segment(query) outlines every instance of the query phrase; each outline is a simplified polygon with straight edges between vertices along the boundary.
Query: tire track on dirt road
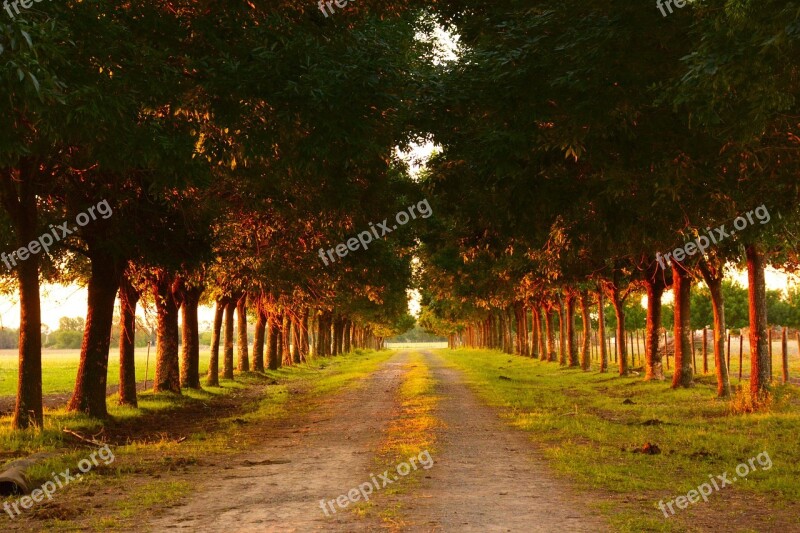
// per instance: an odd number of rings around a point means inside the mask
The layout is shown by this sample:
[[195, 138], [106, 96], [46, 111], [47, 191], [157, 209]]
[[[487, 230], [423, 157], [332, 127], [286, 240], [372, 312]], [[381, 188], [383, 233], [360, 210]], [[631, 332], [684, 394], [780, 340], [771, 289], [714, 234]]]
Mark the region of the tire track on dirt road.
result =
[[466, 384], [460, 372], [448, 367], [442, 357], [430, 352], [423, 353], [437, 383], [437, 395], [441, 398], [435, 414], [444, 425], [439, 431], [435, 463], [414, 493], [400, 496], [404, 508], [402, 531], [417, 532], [545, 532], [564, 531], [572, 533], [610, 531], [609, 525], [586, 511], [585, 502], [572, 491], [568, 483], [553, 476], [544, 460], [524, 433], [507, 426], [490, 407], [483, 405]]

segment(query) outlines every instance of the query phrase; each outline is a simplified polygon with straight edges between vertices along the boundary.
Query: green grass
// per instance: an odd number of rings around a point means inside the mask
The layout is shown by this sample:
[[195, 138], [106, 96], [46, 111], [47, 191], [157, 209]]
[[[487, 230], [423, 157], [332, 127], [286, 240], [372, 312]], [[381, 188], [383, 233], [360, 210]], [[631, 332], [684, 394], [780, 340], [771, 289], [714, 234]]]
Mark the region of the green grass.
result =
[[[772, 469], [764, 471], [756, 462], [756, 471], [726, 489], [760, 494], [778, 505], [800, 499], [800, 449], [797, 438], [800, 427], [800, 396], [796, 387], [776, 388], [777, 400], [772, 412], [740, 416], [730, 415], [730, 403], [716, 399], [713, 376], [700, 376], [698, 385], [690, 389], [671, 390], [668, 383], [645, 383], [638, 377], [621, 378], [613, 373], [603, 374], [561, 368], [557, 365], [490, 351], [459, 350], [442, 352], [451, 365], [464, 371], [471, 386], [490, 404], [500, 408], [510, 424], [529, 433], [531, 438], [538, 443], [553, 467], [582, 486], [620, 495], [633, 494], [646, 497], [647, 502], [626, 512], [615, 506], [605, 506], [612, 523], [623, 531], [670, 531], [676, 524], [667, 524], [655, 504], [661, 499], [670, 500], [706, 481], [709, 474], [732, 472], [738, 464], [766, 451], [772, 460]], [[631, 452], [646, 443], [657, 444], [662, 452], [659, 456]], [[622, 404], [625, 399], [633, 400], [633, 405]]]
[[[42, 350], [42, 370], [43, 394], [49, 394], [71, 392], [74, 388], [80, 357], [80, 350]], [[16, 395], [18, 364], [18, 350], [0, 350], [0, 397]], [[144, 380], [146, 364], [148, 381], [152, 382], [155, 371], [155, 361], [156, 353], [155, 348], [150, 348], [149, 366], [147, 362], [147, 347], [136, 349], [135, 355], [136, 367], [136, 376], [138, 381]], [[116, 385], [119, 381], [119, 355], [117, 350], [111, 349], [109, 356], [107, 385]], [[207, 371], [210, 352], [204, 350], [200, 355], [200, 372], [203, 376]]]

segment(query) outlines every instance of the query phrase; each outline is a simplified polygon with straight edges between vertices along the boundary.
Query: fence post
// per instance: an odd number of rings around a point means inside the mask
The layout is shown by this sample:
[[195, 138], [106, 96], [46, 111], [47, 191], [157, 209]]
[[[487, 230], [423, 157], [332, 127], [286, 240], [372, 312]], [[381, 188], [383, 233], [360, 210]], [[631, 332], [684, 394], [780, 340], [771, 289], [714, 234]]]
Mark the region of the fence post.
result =
[[667, 330], [668, 329], [664, 328], [665, 349], [665, 355], [667, 370], [669, 370], [670, 369], [669, 362], [668, 345], [667, 347], [668, 339], [667, 334]]
[[783, 377], [783, 383], [785, 384], [789, 382], [788, 350], [788, 331], [785, 325], [782, 330], [782, 355]]
[[741, 331], [740, 329], [739, 340], [739, 381], [741, 382], [742, 378], [743, 356], [743, 334], [742, 336]]
[[708, 353], [707, 346], [708, 332], [708, 328], [704, 326], [703, 331], [703, 373], [706, 374], [708, 373]]
[[631, 356], [632, 366], [634, 366], [635, 368], [636, 362], [636, 353], [634, 353], [634, 345], [633, 338], [634, 340], [633, 333], [634, 332], [629, 332], [630, 343], [631, 349]]
[[772, 336], [772, 327], [773, 326], [769, 325], [768, 335], [769, 353], [769, 377], [771, 382], [773, 378], [773, 359]]
[[730, 357], [731, 345], [730, 347], [731, 339], [731, 335], [730, 330], [728, 330], [727, 341], [727, 368], [729, 373], [730, 371]]

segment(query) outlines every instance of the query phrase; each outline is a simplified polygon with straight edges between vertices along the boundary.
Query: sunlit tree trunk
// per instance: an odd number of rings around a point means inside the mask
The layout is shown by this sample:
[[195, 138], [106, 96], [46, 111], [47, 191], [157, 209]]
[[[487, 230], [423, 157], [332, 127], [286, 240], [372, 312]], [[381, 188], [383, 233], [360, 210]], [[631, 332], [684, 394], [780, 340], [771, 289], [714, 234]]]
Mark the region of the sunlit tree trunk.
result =
[[[40, 287], [39, 276], [40, 255], [33, 254], [16, 266], [16, 274], [19, 287], [20, 324], [19, 333], [17, 392], [15, 407], [11, 427], [15, 429], [24, 429], [32, 426], [39, 427], [43, 425], [41, 327]], [[11, 220], [18, 248], [24, 247], [37, 238], [38, 214], [37, 190], [39, 182], [37, 168], [37, 162], [31, 159], [24, 159], [19, 169], [0, 173], [0, 198]]]
[[291, 331], [290, 332], [291, 322], [289, 318], [290, 311], [288, 310], [283, 313], [281, 332], [281, 345], [282, 365], [287, 366], [291, 366], [293, 363], [290, 348], [290, 342], [289, 342]]
[[577, 367], [580, 365], [578, 357], [577, 346], [577, 342], [575, 328], [575, 308], [576, 296], [571, 290], [566, 294], [565, 303], [565, 312], [568, 359], [569, 367]]
[[672, 263], [673, 275], [673, 290], [675, 298], [674, 310], [675, 368], [672, 383], [673, 388], [691, 386], [693, 377], [691, 354], [690, 295], [691, 280], [690, 275], [683, 265], [674, 259]]
[[750, 393], [754, 404], [760, 404], [769, 392], [770, 388], [770, 380], [769, 353], [767, 331], [768, 326], [767, 321], [765, 274], [765, 260], [762, 252], [757, 244], [747, 244], [746, 249], [749, 289], [749, 310], [751, 365], [750, 378]]
[[294, 315], [292, 318], [292, 356], [294, 364], [299, 364], [301, 361], [301, 357], [300, 342], [301, 332], [299, 323], [299, 319]]
[[591, 337], [590, 300], [589, 294], [587, 290], [580, 291], [580, 298], [581, 314], [583, 329], [583, 339], [581, 353], [581, 368], [587, 372], [591, 366]]
[[344, 336], [344, 347], [343, 349], [345, 353], [349, 353], [352, 351], [351, 342], [351, 334], [352, 320], [347, 319], [345, 323]]
[[624, 301], [620, 296], [619, 288], [614, 283], [609, 286], [609, 291], [617, 322], [616, 333], [616, 340], [615, 338], [619, 367], [619, 375], [622, 376], [626, 375], [628, 371], [627, 350], [627, 345], [625, 335], [625, 324]]
[[135, 368], [136, 308], [140, 295], [127, 276], [122, 276], [119, 289], [120, 313], [120, 334], [119, 345], [120, 355], [118, 396], [120, 405], [126, 405], [137, 407], [137, 386]]
[[652, 278], [648, 277], [645, 281], [647, 299], [645, 345], [645, 380], [664, 380], [662, 357], [659, 348], [659, 341], [661, 326], [661, 302], [665, 287], [664, 272], [659, 268]]
[[237, 345], [238, 363], [237, 367], [240, 372], [248, 372], [250, 368], [248, 349], [249, 343], [248, 335], [247, 312], [247, 293], [242, 293], [236, 304], [237, 318]]
[[269, 370], [276, 370], [280, 368], [281, 364], [281, 360], [279, 352], [280, 338], [280, 327], [279, 325], [283, 318], [278, 314], [272, 311], [268, 312], [268, 366]]
[[608, 357], [605, 340], [605, 328], [604, 311], [605, 307], [604, 302], [604, 293], [602, 287], [597, 291], [598, 307], [598, 326], [599, 348], [600, 368], [600, 372], [604, 373], [608, 371]]
[[183, 340], [182, 353], [181, 386], [185, 388], [200, 389], [199, 364], [199, 335], [198, 310], [200, 298], [204, 289], [200, 287], [188, 287], [183, 290], [182, 305], [182, 333]]
[[541, 333], [540, 320], [537, 305], [532, 305], [531, 308], [532, 332], [531, 337], [531, 345], [530, 356], [535, 359], [540, 358], [539, 339]]
[[[309, 323], [310, 311], [308, 307], [304, 307], [301, 320], [301, 341], [300, 345], [301, 351], [301, 361], [306, 362], [310, 354], [309, 339]], [[348, 327], [348, 332], [347, 345], [350, 346], [349, 329]], [[347, 323], [351, 326], [351, 321]]]
[[559, 331], [559, 364], [566, 367], [568, 361], [567, 350], [566, 317], [565, 319], [566, 311], [566, 306], [564, 300], [559, 293], [558, 300], [559, 300], [558, 309]]
[[222, 372], [222, 378], [231, 380], [234, 379], [234, 315], [239, 296], [237, 295], [228, 300], [225, 310], [224, 321], [223, 367]]
[[155, 301], [157, 310], [157, 347], [156, 368], [154, 380], [154, 393], [171, 392], [180, 394], [179, 348], [178, 303], [175, 297], [176, 290], [174, 277], [164, 272], [160, 272], [154, 284]]
[[700, 263], [700, 271], [710, 291], [714, 323], [713, 340], [716, 376], [717, 382], [717, 396], [722, 397], [729, 397], [731, 393], [729, 373], [725, 357], [725, 344], [726, 324], [724, 298], [722, 287], [722, 282], [724, 278], [724, 272], [721, 268], [718, 272], [713, 272], [704, 261]]
[[547, 341], [548, 357], [548, 362], [557, 362], [557, 357], [555, 343], [555, 337], [553, 320], [554, 316], [554, 311], [551, 307], [545, 308], [545, 320]]
[[[107, 390], [108, 357], [110, 346], [113, 323], [114, 306], [125, 262], [101, 252], [95, 250], [90, 251], [91, 271], [88, 287], [88, 308], [75, 387], [73, 394], [67, 406], [67, 411], [82, 412], [96, 418], [105, 418], [107, 414], [106, 398]], [[91, 250], [95, 245], [89, 244]]]
[[209, 368], [206, 380], [206, 385], [215, 387], [219, 386], [219, 365], [220, 341], [223, 319], [226, 307], [228, 302], [224, 297], [217, 300], [216, 305], [213, 325], [210, 352]]
[[267, 320], [266, 312], [264, 310], [260, 302], [257, 302], [256, 307], [256, 316], [257, 318], [255, 326], [253, 350], [253, 370], [256, 372], [264, 372], [264, 350]]

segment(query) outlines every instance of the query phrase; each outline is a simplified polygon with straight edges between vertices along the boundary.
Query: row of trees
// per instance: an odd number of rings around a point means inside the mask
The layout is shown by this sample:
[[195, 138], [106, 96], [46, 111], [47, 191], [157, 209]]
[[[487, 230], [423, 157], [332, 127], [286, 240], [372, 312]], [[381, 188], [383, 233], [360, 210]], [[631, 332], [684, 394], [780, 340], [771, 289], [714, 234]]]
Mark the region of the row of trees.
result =
[[[409, 142], [415, 80], [429, 69], [430, 46], [418, 40], [418, 7], [411, 2], [359, 4], [327, 20], [314, 5], [287, 1], [230, 3], [177, 1], [163, 2], [54, 2], [0, 24], [0, 153], [0, 246], [7, 252], [25, 246], [67, 220], [66, 231], [47, 253], [32, 254], [1, 279], [5, 291], [18, 291], [21, 309], [18, 389], [13, 427], [42, 426], [40, 282], [81, 283], [88, 285], [88, 309], [75, 388], [68, 409], [106, 417], [106, 379], [115, 301], [120, 296], [120, 369], [124, 402], [135, 403], [133, 348], [136, 306], [145, 301], [157, 311], [156, 391], [180, 392], [181, 387], [199, 387], [197, 309], [202, 302], [216, 305], [210, 383], [216, 383], [220, 328], [227, 330], [234, 311], [257, 317], [254, 362], [259, 369], [261, 345], [270, 339], [270, 361], [277, 337], [291, 335], [305, 358], [309, 327], [317, 331], [317, 354], [349, 349], [348, 342], [378, 347], [380, 339], [408, 327], [406, 290], [411, 276], [410, 257], [415, 237], [408, 227], [329, 267], [316, 254], [421, 199], [420, 187], [408, 178], [406, 165], [397, 159], [395, 148]], [[78, 214], [105, 199], [114, 213], [71, 231]], [[231, 377], [227, 343], [223, 344], [223, 377]], [[178, 345], [179, 314], [183, 316], [183, 348]], [[240, 369], [248, 369], [246, 354], [240, 353]]]
[[[440, 335], [465, 332], [481, 344], [508, 348], [512, 322], [524, 331], [523, 317], [531, 312], [537, 339], [547, 338], [545, 351], [552, 358], [553, 314], [565, 316], [568, 365], [582, 365], [572, 331], [576, 313], [586, 322], [593, 306], [613, 306], [618, 334], [625, 330], [625, 305], [636, 295], [647, 294], [646, 379], [665, 379], [658, 347], [664, 291], [672, 289], [674, 296], [675, 369], [673, 387], [691, 386], [690, 330], [693, 322], [708, 320], [708, 308], [691, 318], [690, 287], [702, 282], [711, 301], [715, 355], [720, 360], [727, 326], [725, 277], [732, 267], [748, 271], [747, 321], [752, 348], [749, 396], [757, 404], [769, 393], [765, 267], [769, 265], [797, 272], [800, 183], [800, 79], [800, 15], [793, 3], [713, 0], [692, 4], [664, 19], [652, 5], [620, 0], [600, 2], [544, 1], [523, 8], [505, 3], [460, 2], [443, 5], [440, 18], [462, 37], [462, 59], [442, 66], [417, 125], [442, 145], [423, 184], [436, 201], [437, 223], [423, 238], [421, 272], [425, 323]], [[677, 254], [661, 265], [662, 255], [710, 233], [715, 237], [705, 253]], [[619, 373], [626, 374], [629, 362], [625, 335], [617, 334]], [[717, 364], [720, 396], [730, 394], [725, 365]], [[730, 302], [736, 326], [744, 320], [743, 310]], [[727, 238], [711, 229], [726, 224]], [[516, 345], [526, 352], [524, 336]]]

